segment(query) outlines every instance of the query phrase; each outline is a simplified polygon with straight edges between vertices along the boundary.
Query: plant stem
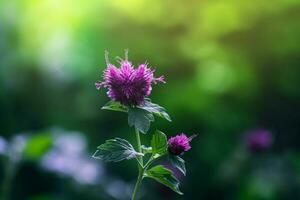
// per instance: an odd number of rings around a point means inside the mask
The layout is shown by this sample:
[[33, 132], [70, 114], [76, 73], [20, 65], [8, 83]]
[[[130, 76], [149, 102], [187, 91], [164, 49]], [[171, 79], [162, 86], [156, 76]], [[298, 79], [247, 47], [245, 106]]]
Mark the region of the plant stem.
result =
[[137, 181], [135, 185], [134, 192], [133, 190], [132, 200], [136, 200], [137, 199], [137, 195], [139, 188], [141, 185], [143, 177], [144, 170], [142, 169], [143, 170], [139, 170], [139, 173]]
[[[141, 142], [139, 131], [136, 127], [135, 129], [137, 144], [137, 149], [139, 153], [142, 153]], [[143, 164], [143, 158], [144, 157], [140, 156], [138, 158], [141, 164], [142, 166]], [[139, 165], [139, 170], [141, 168]]]
[[[136, 200], [137, 198], [137, 194], [139, 189], [142, 182], [144, 172], [143, 161], [143, 157], [141, 156], [139, 156], [138, 159], [140, 163], [140, 165], [138, 162], [138, 169], [139, 171], [137, 181], [135, 185], [134, 192], [133, 190], [132, 200]], [[137, 144], [137, 149], [139, 153], [142, 153], [141, 144], [140, 136], [139, 131], [138, 129], [135, 129]]]

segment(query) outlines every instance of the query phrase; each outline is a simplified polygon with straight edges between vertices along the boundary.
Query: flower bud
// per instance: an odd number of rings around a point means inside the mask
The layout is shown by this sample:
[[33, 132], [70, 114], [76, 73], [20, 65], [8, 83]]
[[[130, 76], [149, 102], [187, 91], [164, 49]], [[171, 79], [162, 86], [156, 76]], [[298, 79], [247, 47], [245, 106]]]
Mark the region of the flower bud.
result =
[[168, 149], [169, 153], [170, 153], [174, 155], [180, 155], [185, 152], [191, 149], [190, 142], [196, 135], [190, 136], [192, 137], [187, 137], [186, 135], [182, 133], [183, 134], [178, 135], [174, 137], [171, 137], [168, 141]]

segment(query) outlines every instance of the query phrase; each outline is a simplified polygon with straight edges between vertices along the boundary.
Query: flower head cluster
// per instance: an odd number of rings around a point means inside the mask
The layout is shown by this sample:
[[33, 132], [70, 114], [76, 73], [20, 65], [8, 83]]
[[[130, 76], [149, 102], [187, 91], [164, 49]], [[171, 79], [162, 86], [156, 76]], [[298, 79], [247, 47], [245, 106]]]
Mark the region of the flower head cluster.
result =
[[271, 146], [273, 138], [271, 133], [267, 130], [259, 129], [257, 130], [256, 130], [249, 132], [246, 138], [246, 145], [249, 151], [250, 150], [252, 152], [258, 152], [263, 151], [267, 149]]
[[178, 135], [174, 137], [171, 137], [168, 141], [168, 150], [171, 154], [176, 155], [180, 155], [185, 152], [191, 149], [190, 143], [191, 141], [196, 135], [190, 136], [192, 137], [187, 137], [186, 135], [182, 133], [183, 134]]
[[141, 64], [135, 69], [132, 64], [128, 59], [126, 52], [125, 56], [125, 60], [120, 59], [120, 68], [115, 67], [114, 65], [109, 62], [106, 54], [107, 67], [103, 75], [104, 81], [95, 83], [96, 88], [99, 89], [102, 87], [104, 87], [108, 89], [107, 95], [114, 101], [119, 102], [124, 105], [129, 106], [134, 106], [141, 105], [144, 101], [145, 97], [150, 96], [152, 88], [152, 84], [161, 83], [165, 83], [163, 76], [156, 78], [154, 76], [154, 70], [152, 70], [145, 64]]

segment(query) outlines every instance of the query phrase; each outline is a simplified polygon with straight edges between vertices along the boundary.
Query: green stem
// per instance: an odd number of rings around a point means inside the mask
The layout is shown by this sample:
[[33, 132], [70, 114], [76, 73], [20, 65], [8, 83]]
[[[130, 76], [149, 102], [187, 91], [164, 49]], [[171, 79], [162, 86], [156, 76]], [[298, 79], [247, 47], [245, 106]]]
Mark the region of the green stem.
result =
[[[132, 199], [132, 200], [136, 200], [137, 198], [137, 194], [142, 182], [144, 171], [143, 162], [143, 158], [144, 157], [140, 156], [138, 158], [139, 161], [138, 166], [139, 172], [136, 184], [133, 192]], [[135, 129], [137, 144], [137, 149], [139, 153], [142, 153], [141, 144], [140, 135], [138, 129]]]
[[[137, 149], [139, 153], [142, 153], [141, 142], [139, 131], [137, 128], [135, 129], [137, 144]], [[140, 162], [142, 166], [143, 164], [143, 157], [141, 156], [139, 156], [138, 159]], [[141, 168], [139, 165], [139, 170]]]
[[139, 173], [137, 181], [135, 185], [134, 192], [133, 190], [132, 200], [136, 200], [137, 198], [137, 194], [142, 182], [144, 170], [139, 170]]

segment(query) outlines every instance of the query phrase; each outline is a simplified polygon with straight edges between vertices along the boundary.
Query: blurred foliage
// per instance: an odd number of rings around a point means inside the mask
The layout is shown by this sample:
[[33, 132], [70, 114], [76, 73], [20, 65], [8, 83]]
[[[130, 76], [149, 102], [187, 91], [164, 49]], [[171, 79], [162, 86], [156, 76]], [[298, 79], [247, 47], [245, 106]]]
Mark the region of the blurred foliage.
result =
[[32, 138], [31, 139], [27, 144], [24, 150], [24, 157], [28, 158], [29, 159], [37, 159], [41, 157], [46, 152], [51, 148], [52, 142], [52, 138], [48, 135], [41, 133], [37, 133], [39, 134]]
[[[0, 135], [9, 141], [18, 133], [30, 133], [33, 138], [28, 144], [24, 154], [30, 161], [21, 162], [14, 179], [14, 189], [25, 199], [116, 199], [120, 197], [96, 196], [103, 190], [90, 186], [77, 185], [63, 178], [60, 178], [37, 167], [37, 162], [53, 145], [52, 137], [42, 132], [52, 127], [61, 127], [67, 130], [76, 130], [86, 134], [90, 156], [96, 147], [107, 139], [117, 136], [134, 141], [133, 131], [128, 127], [125, 114], [99, 110], [108, 100], [104, 91], [98, 92], [94, 87], [94, 82], [102, 78], [101, 73], [105, 67], [104, 50], [109, 50], [111, 62], [117, 56], [122, 56], [124, 49], [129, 48], [129, 57], [135, 65], [146, 61], [156, 68], [156, 75], [165, 75], [168, 84], [154, 87], [151, 97], [153, 101], [165, 107], [172, 118], [172, 123], [157, 119], [151, 128], [152, 132], [159, 127], [170, 136], [180, 132], [198, 133], [199, 137], [193, 141], [193, 150], [185, 156], [188, 171], [182, 185], [183, 196], [173, 195], [166, 189], [146, 181], [143, 199], [191, 199], [196, 197], [200, 199], [299, 199], [300, 172], [299, 168], [300, 126], [300, 67], [300, 2], [296, 0], [253, 1], [219, 0], [205, 1], [151, 0], [113, 0], [107, 1], [59, 0], [0, 0]], [[246, 131], [258, 127], [269, 129], [274, 135], [273, 148], [264, 155], [249, 156], [243, 148], [243, 135]], [[108, 176], [113, 175], [130, 183], [135, 179], [134, 166], [130, 161], [121, 165], [106, 165]], [[141, 140], [150, 141], [150, 135], [145, 135]], [[5, 177], [1, 167], [0, 181]], [[1, 166], [6, 164], [6, 159], [2, 159]], [[115, 194], [119, 191], [111, 189]], [[261, 174], [268, 174], [267, 178]]]

